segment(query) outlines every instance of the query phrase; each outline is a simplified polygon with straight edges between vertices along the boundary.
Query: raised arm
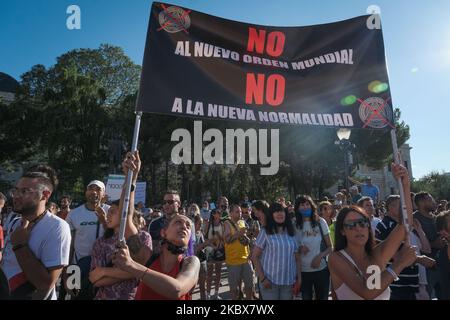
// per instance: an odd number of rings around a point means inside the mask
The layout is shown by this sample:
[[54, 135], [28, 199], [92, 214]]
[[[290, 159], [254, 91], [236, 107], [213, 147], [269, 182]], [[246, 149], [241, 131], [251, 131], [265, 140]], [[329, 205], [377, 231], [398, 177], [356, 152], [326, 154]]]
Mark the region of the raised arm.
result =
[[132, 260], [129, 254], [128, 247], [120, 248], [113, 260], [114, 265], [130, 273], [135, 277], [141, 280], [149, 287], [159, 294], [171, 299], [178, 299], [189, 292], [196, 284], [198, 280], [198, 276], [200, 268], [200, 264], [199, 259], [195, 256], [191, 256], [184, 259], [182, 267], [176, 278], [173, 278], [164, 274], [150, 269]]
[[[387, 270], [382, 271], [380, 275], [380, 288], [375, 288], [369, 287], [365, 279], [360, 276], [355, 272], [352, 272], [353, 267], [348, 260], [337, 252], [333, 252], [329, 257], [329, 267], [332, 279], [332, 282], [335, 290], [339, 288], [344, 283], [353, 291], [365, 300], [372, 300], [381, 294], [394, 280], [394, 276]], [[391, 268], [397, 275], [406, 267], [414, 262], [416, 258], [415, 251], [412, 247], [408, 247], [404, 246], [394, 261]]]
[[[138, 174], [140, 170], [141, 166], [141, 162], [138, 151], [133, 152], [135, 153], [128, 152], [125, 159], [122, 164], [123, 171], [126, 177], [122, 190], [119, 206], [119, 212], [122, 213], [125, 197], [125, 187], [127, 183], [128, 173], [129, 169], [133, 170], [132, 185], [136, 186]], [[129, 237], [138, 233], [138, 229], [134, 226], [133, 221], [134, 208], [135, 196], [135, 189], [130, 194], [129, 204], [128, 211], [127, 222], [125, 230], [125, 238], [128, 239]]]
[[[376, 258], [383, 266], [387, 264], [395, 254], [407, 235], [405, 226], [402, 224], [404, 219], [401, 219], [400, 222], [389, 235], [386, 240], [378, 244], [374, 249], [374, 254]], [[412, 228], [413, 218], [412, 213], [413, 209], [410, 194], [410, 184], [409, 175], [407, 169], [403, 166], [392, 163], [392, 172], [395, 179], [400, 178], [402, 183], [407, 214], [408, 222]]]

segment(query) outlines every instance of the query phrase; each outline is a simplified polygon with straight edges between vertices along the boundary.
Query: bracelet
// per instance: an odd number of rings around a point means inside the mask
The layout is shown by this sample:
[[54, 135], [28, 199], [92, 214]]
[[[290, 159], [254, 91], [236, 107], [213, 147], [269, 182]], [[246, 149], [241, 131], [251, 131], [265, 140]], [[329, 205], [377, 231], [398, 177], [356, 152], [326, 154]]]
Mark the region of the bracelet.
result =
[[147, 267], [139, 279], [141, 281], [143, 281], [144, 278], [147, 273], [148, 269]]
[[136, 185], [135, 184], [131, 184], [131, 187], [130, 192], [134, 192], [136, 188]]
[[387, 267], [386, 270], [387, 271], [393, 276], [394, 280], [394, 281], [398, 281], [399, 279], [398, 275], [396, 273], [391, 267]]
[[22, 244], [24, 243], [20, 244], [17, 244], [12, 247], [12, 249], [14, 252], [21, 249], [22, 248], [26, 247], [27, 245], [27, 243]]

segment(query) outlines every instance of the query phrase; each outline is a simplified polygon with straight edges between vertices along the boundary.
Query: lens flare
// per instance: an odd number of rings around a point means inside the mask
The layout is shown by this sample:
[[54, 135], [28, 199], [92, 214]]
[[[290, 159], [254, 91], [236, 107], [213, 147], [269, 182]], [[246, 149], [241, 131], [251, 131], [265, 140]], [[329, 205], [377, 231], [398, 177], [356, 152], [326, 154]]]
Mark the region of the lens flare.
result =
[[370, 82], [368, 86], [369, 91], [375, 93], [381, 93], [386, 91], [387, 89], [388, 91], [389, 86], [387, 83], [383, 83], [377, 80]]
[[356, 96], [352, 95], [348, 95], [350, 96], [347, 96], [341, 99], [340, 103], [344, 106], [348, 106], [354, 104], [357, 100]]

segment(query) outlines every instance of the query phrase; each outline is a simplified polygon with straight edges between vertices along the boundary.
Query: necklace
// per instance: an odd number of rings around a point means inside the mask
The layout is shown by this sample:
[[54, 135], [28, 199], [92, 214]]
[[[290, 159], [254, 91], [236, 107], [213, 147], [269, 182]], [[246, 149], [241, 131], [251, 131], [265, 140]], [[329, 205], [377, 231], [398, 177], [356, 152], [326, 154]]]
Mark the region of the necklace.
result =
[[40, 214], [34, 219], [29, 222], [31, 225], [32, 223], [34, 227], [43, 217], [44, 217], [47, 210], [46, 210]]

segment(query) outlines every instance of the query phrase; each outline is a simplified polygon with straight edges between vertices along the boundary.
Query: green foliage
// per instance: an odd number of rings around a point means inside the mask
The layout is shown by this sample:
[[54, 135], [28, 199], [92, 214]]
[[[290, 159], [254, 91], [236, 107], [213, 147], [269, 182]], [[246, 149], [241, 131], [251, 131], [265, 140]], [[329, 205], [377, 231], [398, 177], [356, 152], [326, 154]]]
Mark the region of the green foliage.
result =
[[431, 172], [431, 173], [418, 180], [415, 180], [412, 184], [412, 191], [414, 192], [425, 191], [430, 193], [436, 199], [450, 199], [450, 176], [443, 173], [435, 172]]

